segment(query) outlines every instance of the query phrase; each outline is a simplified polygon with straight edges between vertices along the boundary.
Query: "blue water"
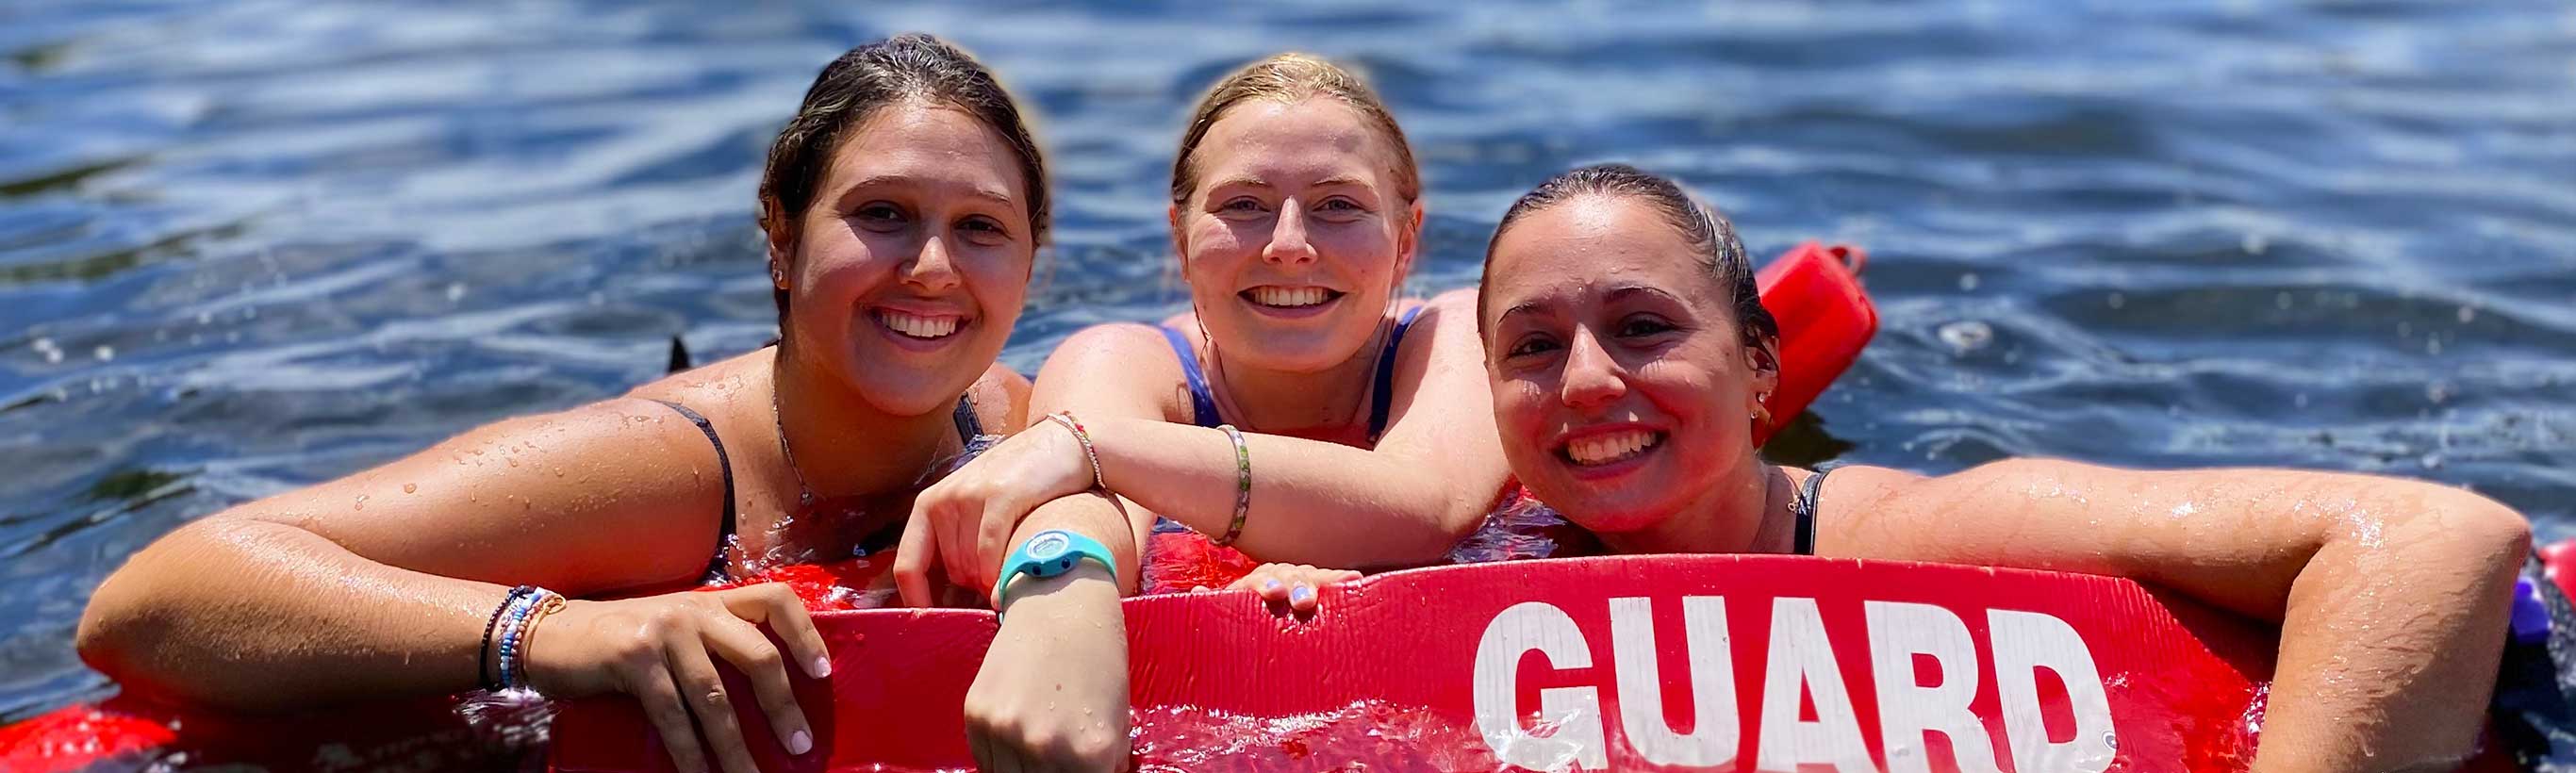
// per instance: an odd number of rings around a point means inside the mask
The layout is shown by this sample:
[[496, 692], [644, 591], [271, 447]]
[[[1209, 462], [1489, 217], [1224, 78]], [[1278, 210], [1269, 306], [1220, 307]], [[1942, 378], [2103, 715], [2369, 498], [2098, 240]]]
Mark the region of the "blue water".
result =
[[853, 43], [916, 28], [949, 36], [984, 56], [1036, 111], [1058, 184], [1060, 229], [1006, 361], [1031, 372], [1057, 339], [1095, 321], [1151, 318], [1178, 308], [1161, 198], [1182, 115], [1204, 84], [1248, 57], [1298, 47], [1365, 64], [1416, 140], [1430, 186], [1429, 258], [1412, 282], [1421, 293], [1472, 283], [1488, 228], [1510, 198], [1549, 173], [1581, 162], [1622, 159], [1680, 175], [1732, 213], [1759, 254], [1817, 237], [1864, 245], [1885, 328], [1871, 350], [1774, 453], [1948, 471], [2006, 455], [2044, 454], [2137, 465], [2278, 464], [2420, 476], [2467, 485], [2523, 508], [2547, 538], [2576, 533], [2576, 5], [2546, 2], [1750, 3], [1703, 10], [1609, 4], [1271, 7], [1228, 3], [1104, 3], [1086, 10], [1003, 4], [899, 10], [868, 3], [641, 4], [552, 0], [504, 4], [15, 0], [0, 7], [0, 720], [108, 690], [71, 655], [70, 631], [90, 588], [128, 553], [191, 517], [391, 459], [481, 422], [608, 397], [661, 372], [668, 337], [679, 333], [704, 359], [753, 348], [773, 334], [774, 315], [749, 215], [760, 152], [821, 65]]

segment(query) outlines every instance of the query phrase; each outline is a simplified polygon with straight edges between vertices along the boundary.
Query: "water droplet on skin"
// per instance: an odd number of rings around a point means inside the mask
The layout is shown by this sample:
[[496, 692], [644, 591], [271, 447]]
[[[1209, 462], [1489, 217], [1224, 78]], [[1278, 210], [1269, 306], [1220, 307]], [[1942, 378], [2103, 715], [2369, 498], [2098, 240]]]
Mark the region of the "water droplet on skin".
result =
[[403, 487], [404, 493], [409, 494], [416, 493], [417, 489], [417, 483], [406, 483]]
[[359, 495], [355, 497], [354, 510], [363, 510], [368, 497], [365, 495]]
[[508, 465], [514, 468], [520, 466], [518, 461], [515, 456], [507, 457]]

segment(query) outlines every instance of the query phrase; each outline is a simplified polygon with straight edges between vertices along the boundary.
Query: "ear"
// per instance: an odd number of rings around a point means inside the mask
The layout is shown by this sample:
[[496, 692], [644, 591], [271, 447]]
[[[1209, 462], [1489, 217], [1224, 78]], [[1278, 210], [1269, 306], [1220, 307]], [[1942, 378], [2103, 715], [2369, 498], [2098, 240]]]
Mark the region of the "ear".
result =
[[1185, 229], [1183, 227], [1180, 203], [1174, 203], [1167, 207], [1167, 220], [1173, 245], [1173, 252], [1180, 268], [1185, 272], [1188, 261], [1187, 256], [1189, 251]]
[[1780, 364], [1776, 353], [1779, 343], [1777, 337], [1765, 337], [1758, 345], [1749, 343], [1743, 347], [1747, 370], [1751, 375], [1748, 412], [1766, 411], [1763, 402], [1775, 393], [1780, 384]]
[[1397, 286], [1402, 285], [1417, 257], [1420, 245], [1421, 231], [1425, 221], [1425, 208], [1418, 199], [1408, 203], [1405, 216], [1397, 234], [1398, 260], [1395, 278]]
[[793, 223], [789, 222], [783, 206], [774, 196], [763, 196], [760, 203], [759, 223], [764, 235], [768, 265], [774, 288], [781, 290], [790, 289], [788, 279], [795, 247], [796, 234]]

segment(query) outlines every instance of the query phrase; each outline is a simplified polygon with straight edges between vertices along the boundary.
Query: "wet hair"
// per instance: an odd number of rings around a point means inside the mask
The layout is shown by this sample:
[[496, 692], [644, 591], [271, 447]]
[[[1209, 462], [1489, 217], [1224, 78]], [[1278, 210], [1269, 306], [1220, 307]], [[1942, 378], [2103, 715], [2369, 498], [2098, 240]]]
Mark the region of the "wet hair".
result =
[[1171, 181], [1171, 201], [1185, 203], [1198, 182], [1193, 156], [1212, 126], [1232, 107], [1257, 100], [1293, 103], [1320, 96], [1333, 97], [1360, 113], [1388, 144], [1395, 156], [1396, 192], [1407, 202], [1418, 200], [1421, 190], [1419, 169], [1404, 133], [1378, 95], [1358, 75], [1325, 59], [1307, 54], [1293, 52], [1278, 54], [1249, 64], [1218, 81], [1197, 104], [1175, 157]]
[[[1761, 302], [1748, 255], [1728, 217], [1698, 201], [1673, 180], [1623, 164], [1599, 164], [1570, 170], [1551, 177], [1515, 201], [1505, 213], [1492, 235], [1480, 287], [1491, 279], [1493, 250], [1512, 226], [1526, 216], [1584, 196], [1631, 197], [1654, 207], [1691, 247], [1710, 280], [1726, 290], [1744, 344], [1776, 356], [1773, 346], [1779, 335], [1778, 323]], [[1478, 313], [1480, 332], [1484, 324], [1484, 296], [1480, 292]]]
[[[1050, 206], [1043, 157], [1014, 100], [988, 69], [962, 50], [932, 35], [909, 33], [853, 48], [823, 68], [810, 86], [796, 114], [780, 132], [768, 152], [759, 189], [759, 215], [765, 238], [775, 228], [791, 228], [813, 204], [833, 153], [847, 133], [887, 107], [908, 101], [955, 108], [968, 114], [1003, 138], [1016, 157], [1027, 193], [1027, 207], [1033, 241], [1043, 243], [1050, 224]], [[783, 325], [788, 302], [787, 290], [775, 291]]]

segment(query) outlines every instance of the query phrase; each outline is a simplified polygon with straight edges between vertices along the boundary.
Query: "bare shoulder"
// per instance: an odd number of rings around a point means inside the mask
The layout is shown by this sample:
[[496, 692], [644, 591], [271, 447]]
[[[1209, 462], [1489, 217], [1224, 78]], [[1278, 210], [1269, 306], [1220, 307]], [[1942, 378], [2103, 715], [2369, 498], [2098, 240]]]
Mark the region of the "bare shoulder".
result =
[[996, 362], [969, 388], [968, 397], [985, 432], [1005, 435], [1017, 432], [1025, 426], [1028, 403], [1033, 384], [1030, 379], [1005, 365]]
[[1161, 328], [1137, 323], [1117, 323], [1092, 326], [1070, 336], [1049, 355], [1034, 384], [1031, 405], [1035, 412], [1074, 407], [1107, 407], [1144, 410], [1148, 405], [1160, 419], [1181, 415], [1190, 404], [1182, 365]]

